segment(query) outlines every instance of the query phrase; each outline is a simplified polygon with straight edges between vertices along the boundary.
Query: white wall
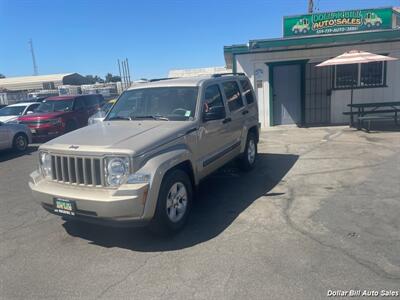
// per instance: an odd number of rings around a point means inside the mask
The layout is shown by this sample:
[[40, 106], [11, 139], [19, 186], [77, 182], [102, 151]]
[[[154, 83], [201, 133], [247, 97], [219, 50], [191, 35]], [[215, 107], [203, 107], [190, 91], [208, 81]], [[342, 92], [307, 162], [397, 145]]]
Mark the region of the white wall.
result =
[[[251, 80], [257, 94], [260, 111], [260, 121], [263, 127], [269, 127], [269, 83], [267, 62], [273, 62], [308, 59], [311, 62], [320, 62], [338, 55], [350, 50], [354, 49], [376, 53], [389, 53], [390, 56], [400, 57], [400, 42], [386, 43], [364, 44], [348, 46], [290, 51], [245, 54], [236, 56], [237, 68], [237, 72], [244, 72]], [[387, 79], [387, 88], [371, 88], [359, 89], [354, 91], [354, 103], [361, 102], [396, 101], [400, 101], [400, 61], [388, 62]], [[350, 101], [350, 90], [333, 90], [331, 98], [331, 120], [333, 124], [348, 123], [349, 117], [342, 114], [343, 111], [347, 111], [347, 101]], [[263, 89], [257, 91], [254, 72], [258, 69], [263, 69]]]

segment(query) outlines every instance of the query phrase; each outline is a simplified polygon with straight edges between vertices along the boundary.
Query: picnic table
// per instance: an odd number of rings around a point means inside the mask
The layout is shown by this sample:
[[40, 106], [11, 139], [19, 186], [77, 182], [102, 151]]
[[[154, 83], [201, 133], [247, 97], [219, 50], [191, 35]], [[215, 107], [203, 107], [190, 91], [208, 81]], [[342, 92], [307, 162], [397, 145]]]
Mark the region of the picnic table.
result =
[[389, 119], [393, 119], [397, 126], [398, 122], [397, 116], [400, 111], [400, 101], [392, 101], [390, 102], [381, 102], [365, 103], [347, 104], [352, 109], [356, 109], [356, 111], [344, 112], [345, 115], [350, 115], [350, 126], [353, 127], [354, 123], [354, 115], [357, 115], [358, 129], [361, 129], [364, 121], [368, 121], [368, 131], [370, 128], [371, 121], [378, 120]]

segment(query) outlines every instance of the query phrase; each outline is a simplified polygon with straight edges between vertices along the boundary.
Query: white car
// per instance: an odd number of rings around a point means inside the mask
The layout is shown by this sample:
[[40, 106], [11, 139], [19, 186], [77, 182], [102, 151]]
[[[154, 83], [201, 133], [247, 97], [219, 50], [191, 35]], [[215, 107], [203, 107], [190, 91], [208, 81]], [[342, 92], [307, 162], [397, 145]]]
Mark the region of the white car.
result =
[[0, 122], [6, 123], [11, 121], [15, 121], [19, 116], [22, 116], [28, 114], [33, 113], [36, 108], [40, 105], [40, 103], [34, 102], [23, 102], [25, 103], [20, 103], [9, 105], [1, 109], [0, 110]]
[[0, 122], [0, 150], [12, 148], [16, 151], [21, 152], [25, 151], [30, 143], [32, 142], [32, 136], [30, 131], [28, 127], [24, 125], [20, 124], [16, 124], [6, 123]]

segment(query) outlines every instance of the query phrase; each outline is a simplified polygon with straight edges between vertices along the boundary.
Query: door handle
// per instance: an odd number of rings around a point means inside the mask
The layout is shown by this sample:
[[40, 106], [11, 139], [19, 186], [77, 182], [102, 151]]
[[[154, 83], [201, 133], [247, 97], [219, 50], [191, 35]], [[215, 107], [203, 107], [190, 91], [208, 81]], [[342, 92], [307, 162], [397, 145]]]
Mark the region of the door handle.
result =
[[221, 122], [224, 124], [225, 124], [232, 121], [233, 120], [229, 117], [230, 118], [226, 118]]
[[242, 113], [242, 115], [245, 115], [249, 113], [249, 111], [248, 110], [244, 110]]

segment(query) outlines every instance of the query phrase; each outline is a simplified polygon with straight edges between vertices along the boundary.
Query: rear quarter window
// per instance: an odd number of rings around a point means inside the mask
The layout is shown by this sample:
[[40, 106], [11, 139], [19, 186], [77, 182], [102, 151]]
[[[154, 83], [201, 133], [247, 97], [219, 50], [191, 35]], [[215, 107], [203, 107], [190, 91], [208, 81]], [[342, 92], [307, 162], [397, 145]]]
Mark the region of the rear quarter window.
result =
[[254, 102], [254, 97], [251, 86], [250, 82], [247, 80], [241, 80], [240, 82], [243, 92], [244, 96], [246, 99], [247, 104], [250, 104]]
[[225, 96], [227, 100], [228, 106], [230, 111], [235, 111], [239, 109], [244, 106], [242, 97], [240, 92], [239, 87], [236, 81], [229, 81], [227, 82], [223, 82], [222, 84], [224, 91]]

